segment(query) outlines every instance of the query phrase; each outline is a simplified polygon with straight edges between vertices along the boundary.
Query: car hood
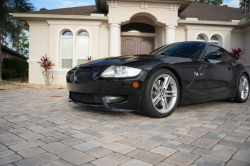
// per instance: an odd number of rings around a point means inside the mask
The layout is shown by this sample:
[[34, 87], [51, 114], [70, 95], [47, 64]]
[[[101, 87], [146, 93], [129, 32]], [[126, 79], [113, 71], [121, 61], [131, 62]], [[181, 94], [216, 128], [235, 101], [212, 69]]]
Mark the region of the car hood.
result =
[[120, 65], [122, 66], [126, 65], [127, 66], [140, 68], [144, 69], [151, 68], [152, 64], [153, 66], [162, 63], [167, 63], [171, 64], [183, 62], [192, 61], [191, 59], [187, 58], [171, 56], [161, 55], [152, 55], [142, 54], [140, 55], [129, 55], [114, 57], [105, 58], [93, 61], [83, 64], [82, 64], [77, 67], [88, 67], [86, 68], [91, 67], [96, 67], [101, 68], [114, 65], [116, 66]]

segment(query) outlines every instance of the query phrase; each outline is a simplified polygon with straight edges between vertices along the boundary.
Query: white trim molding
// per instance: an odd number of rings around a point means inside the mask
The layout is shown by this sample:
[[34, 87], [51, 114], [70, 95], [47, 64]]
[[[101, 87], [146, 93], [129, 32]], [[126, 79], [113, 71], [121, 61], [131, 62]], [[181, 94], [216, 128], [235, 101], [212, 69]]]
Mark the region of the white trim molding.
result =
[[87, 25], [100, 26], [102, 22], [103, 21], [92, 21], [88, 20], [86, 21], [82, 20], [84, 21], [70, 20], [46, 20], [49, 25], [82, 25], [86, 26]]
[[33, 59], [29, 59], [26, 61], [30, 64], [36, 64], [37, 63], [38, 65], [39, 60]]
[[221, 31], [230, 31], [230, 32], [235, 28], [233, 27], [224, 27], [212, 26], [200, 25], [196, 26], [198, 25], [185, 25], [185, 28], [188, 30], [206, 30]]
[[146, 37], [156, 37], [156, 33], [143, 33], [129, 32], [121, 32], [121, 36], [131, 36]]
[[49, 24], [45, 21], [26, 21], [28, 25], [37, 26], [48, 26]]
[[34, 20], [41, 19], [39, 20], [54, 19], [62, 19], [79, 20], [108, 20], [108, 16], [101, 17], [97, 16], [81, 15], [67, 15], [51, 14], [31, 14], [17, 13], [13, 13], [13, 15], [12, 17], [18, 20]]
[[232, 26], [236, 26], [240, 24], [238, 22], [234, 22], [220, 21], [214, 21], [198, 20], [199, 21], [187, 20], [179, 19], [178, 22], [180, 24], [193, 24], [208, 25], [223, 25]]
[[210, 38], [209, 40], [209, 34], [207, 32], [203, 31], [199, 31], [199, 33], [198, 31], [194, 37], [194, 41], [198, 41], [197, 40], [198, 35], [202, 35], [205, 39], [205, 42], [209, 42]]
[[172, 3], [171, 4], [165, 3], [155, 3], [145, 2], [147, 1], [143, 2], [134, 2], [122, 1], [110, 0], [112, 1], [107, 1], [107, 5], [111, 7], [112, 8], [119, 8], [120, 6], [131, 7], [138, 7], [142, 9], [153, 8], [166, 8], [170, 10], [170, 11], [174, 11], [178, 10], [181, 5], [180, 4]]

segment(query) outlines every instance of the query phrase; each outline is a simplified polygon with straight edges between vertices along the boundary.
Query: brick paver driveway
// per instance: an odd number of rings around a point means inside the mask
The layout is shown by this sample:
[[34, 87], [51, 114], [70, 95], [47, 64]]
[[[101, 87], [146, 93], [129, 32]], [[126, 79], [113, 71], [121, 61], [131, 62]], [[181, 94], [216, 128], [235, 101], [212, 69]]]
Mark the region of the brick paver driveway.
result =
[[[18, 89], [14, 90], [0, 90], [0, 165], [6, 164], [19, 166], [40, 165], [48, 166], [55, 165], [62, 166], [66, 165], [101, 166], [110, 166], [114, 165], [129, 166], [147, 166], [151, 165], [164, 166], [180, 165], [215, 166], [219, 165], [238, 166], [250, 166], [250, 101], [244, 104], [239, 104], [227, 102], [214, 102], [178, 107], [176, 111], [170, 117], [162, 119], [153, 119], [143, 116], [139, 113], [128, 113], [106, 112], [102, 110], [77, 105], [68, 102], [68, 91], [65, 89], [46, 90], [24, 89]], [[50, 97], [53, 95], [58, 95], [63, 97]]]

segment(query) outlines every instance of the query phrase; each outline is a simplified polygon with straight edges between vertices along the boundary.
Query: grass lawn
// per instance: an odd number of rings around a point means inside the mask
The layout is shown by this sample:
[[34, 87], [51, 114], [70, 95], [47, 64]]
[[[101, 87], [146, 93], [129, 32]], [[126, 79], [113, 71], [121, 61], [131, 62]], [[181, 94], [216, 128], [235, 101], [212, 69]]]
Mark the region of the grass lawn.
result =
[[[10, 81], [19, 82], [20, 80], [20, 78], [7, 78], [9, 79], [4, 79], [4, 81]], [[28, 81], [28, 77], [26, 80]]]

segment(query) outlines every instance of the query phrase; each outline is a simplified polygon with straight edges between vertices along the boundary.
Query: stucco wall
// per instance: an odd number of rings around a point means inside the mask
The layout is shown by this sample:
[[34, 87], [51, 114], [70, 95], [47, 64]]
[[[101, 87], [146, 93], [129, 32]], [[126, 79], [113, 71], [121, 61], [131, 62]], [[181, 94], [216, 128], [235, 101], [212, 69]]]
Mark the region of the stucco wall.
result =
[[49, 27], [46, 21], [30, 21], [28, 22], [29, 26], [29, 61], [28, 59], [29, 65], [29, 83], [40, 84], [45, 84], [44, 78], [42, 74], [42, 71], [38, 62], [41, 57], [42, 56], [47, 53], [49, 53]]
[[[69, 69], [61, 69], [60, 65], [60, 42], [61, 34], [66, 30], [70, 30], [73, 34], [73, 55], [75, 58], [76, 46], [76, 40], [75, 36], [82, 30], [86, 30], [89, 34], [89, 56], [95, 57], [93, 59], [98, 59], [104, 57], [108, 55], [108, 50], [106, 49], [108, 41], [107, 36], [107, 28], [100, 28], [101, 21], [89, 21], [59, 20], [48, 20], [46, 21], [28, 21], [30, 28], [30, 50], [29, 58], [28, 63], [29, 61], [29, 78], [30, 76], [29, 82], [36, 84], [43, 84], [45, 83], [41, 68], [37, 62], [43, 55], [47, 54], [56, 65], [56, 66], [52, 68], [51, 73], [56, 75], [57, 79], [54, 80], [53, 84], [62, 85], [66, 85], [66, 74]], [[103, 54], [99, 58], [99, 43], [101, 42], [106, 43], [100, 48], [102, 52], [103, 50]], [[99, 35], [100, 31], [104, 31], [102, 35], [99, 41]]]
[[186, 35], [185, 26], [177, 26], [175, 32], [175, 42], [181, 42], [186, 41]]
[[233, 30], [231, 36], [231, 48], [243, 48], [244, 46], [244, 35], [241, 31]]
[[166, 4], [154, 3], [134, 2], [127, 2], [119, 1], [115, 2], [118, 4], [114, 4], [113, 1], [107, 1], [107, 2], [109, 6], [109, 23], [113, 23], [122, 24], [129, 22], [133, 17], [144, 16], [148, 17], [154, 21], [156, 23], [160, 25], [173, 25], [177, 26], [178, 12], [178, 10], [179, 6], [174, 4]]
[[210, 42], [211, 37], [214, 35], [216, 35], [218, 38], [220, 42], [219, 46], [220, 45], [229, 51], [231, 50], [231, 33], [233, 29], [233, 27], [212, 26], [207, 26], [193, 25], [187, 25], [186, 28], [186, 40], [188, 41], [192, 41], [196, 40], [196, 37], [200, 34], [202, 34], [205, 38], [207, 42]]
[[99, 32], [100, 36], [99, 34], [99, 54], [98, 59], [102, 58], [109, 57], [109, 25], [108, 23], [104, 23], [102, 24], [101, 24]]
[[244, 40], [244, 45], [245, 53], [243, 57], [243, 63], [246, 64], [246, 68], [247, 66], [249, 73], [250, 71], [250, 27], [249, 27], [245, 29], [243, 33], [245, 35], [243, 35], [244, 37], [243, 42]]

